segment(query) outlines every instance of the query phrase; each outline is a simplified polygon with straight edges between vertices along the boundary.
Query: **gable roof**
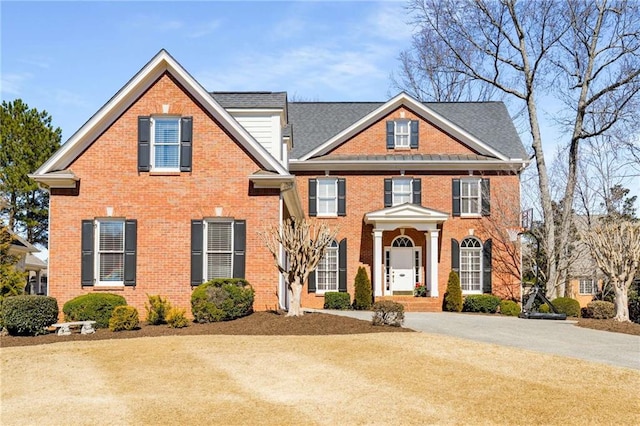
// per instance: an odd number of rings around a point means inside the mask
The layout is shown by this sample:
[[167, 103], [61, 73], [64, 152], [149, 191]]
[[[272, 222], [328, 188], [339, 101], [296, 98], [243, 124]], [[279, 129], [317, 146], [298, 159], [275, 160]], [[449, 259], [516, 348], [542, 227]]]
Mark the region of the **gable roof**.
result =
[[291, 153], [291, 158], [305, 160], [317, 155], [323, 155], [344, 141], [347, 137], [371, 124], [401, 105], [407, 106], [483, 154], [501, 159], [527, 159], [528, 155], [525, 150], [506, 108], [503, 102], [421, 103], [404, 92], [387, 102], [289, 102], [289, 120], [294, 130], [294, 148]]
[[103, 132], [143, 93], [162, 75], [167, 72], [171, 74], [195, 100], [213, 116], [256, 160], [265, 169], [283, 175], [288, 175], [287, 170], [261, 145], [217, 102], [166, 50], [162, 49], [118, 92], [95, 114], [51, 157], [35, 172], [30, 176], [37, 180], [48, 173], [65, 169]]
[[279, 109], [286, 110], [287, 100], [287, 92], [268, 92], [210, 92], [211, 96], [225, 109]]

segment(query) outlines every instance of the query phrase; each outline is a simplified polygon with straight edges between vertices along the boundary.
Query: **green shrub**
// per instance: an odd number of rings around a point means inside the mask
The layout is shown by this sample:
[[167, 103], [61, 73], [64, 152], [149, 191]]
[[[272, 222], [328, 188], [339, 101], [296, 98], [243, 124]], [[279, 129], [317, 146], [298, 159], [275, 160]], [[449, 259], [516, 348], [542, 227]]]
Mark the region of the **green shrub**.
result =
[[324, 295], [324, 309], [347, 310], [351, 308], [351, 303], [349, 294], [345, 292], [326, 292]]
[[588, 318], [601, 319], [612, 319], [615, 315], [615, 308], [614, 303], [600, 300], [589, 302], [584, 310], [584, 317]]
[[358, 269], [354, 284], [355, 290], [353, 304], [353, 308], [356, 310], [367, 310], [371, 308], [372, 300], [372, 292], [371, 283], [367, 275], [365, 268], [361, 266]]
[[374, 303], [372, 308], [373, 310], [373, 316], [372, 321], [373, 325], [387, 325], [399, 327], [404, 323], [404, 306], [399, 303], [387, 300]]
[[521, 313], [521, 309], [519, 305], [515, 302], [511, 300], [502, 300], [500, 303], [500, 312], [502, 315], [513, 316], [517, 316]]
[[452, 270], [449, 275], [446, 292], [445, 293], [443, 303], [443, 310], [451, 312], [458, 312], [462, 311], [463, 305], [463, 301], [462, 294], [459, 277], [457, 273]]
[[148, 295], [148, 303], [145, 303], [145, 307], [147, 314], [147, 323], [151, 325], [156, 325], [163, 324], [167, 323], [166, 318], [167, 313], [171, 308], [171, 306], [167, 299], [163, 299], [160, 295]]
[[65, 321], [79, 321], [92, 320], [96, 321], [95, 328], [107, 328], [114, 309], [115, 307], [126, 305], [126, 300], [123, 296], [107, 293], [89, 293], [70, 300], [64, 304], [63, 309]]
[[5, 327], [11, 335], [38, 335], [47, 333], [46, 328], [57, 321], [59, 312], [57, 302], [55, 298], [45, 296], [27, 295], [21, 295], [4, 298], [2, 305], [2, 315]]
[[628, 293], [628, 297], [629, 317], [631, 321], [636, 323], [640, 323], [640, 286], [636, 285], [636, 288], [634, 289], [632, 284], [632, 287]]
[[191, 298], [192, 313], [196, 322], [203, 323], [231, 320], [248, 315], [253, 312], [254, 291], [250, 284], [244, 279], [225, 278], [221, 279], [215, 279], [202, 284], [193, 291]]
[[551, 311], [550, 307], [545, 303], [539, 306], [538, 311], [540, 313], [550, 313]]
[[188, 326], [189, 322], [185, 315], [186, 313], [184, 309], [181, 309], [173, 307], [169, 309], [166, 315], [166, 321], [170, 328], [183, 328]]
[[580, 317], [580, 311], [581, 313], [580, 305], [578, 301], [574, 299], [566, 297], [560, 297], [553, 300], [552, 303], [558, 312], [559, 313], [563, 313], [570, 317]]
[[116, 306], [113, 310], [112, 316], [109, 322], [109, 329], [114, 332], [126, 330], [132, 330], [138, 328], [139, 324], [139, 316], [136, 308], [131, 306], [126, 305], [124, 306]]
[[472, 312], [495, 313], [500, 305], [500, 298], [489, 294], [481, 294], [477, 295], [470, 295], [465, 297], [463, 307], [463, 312]]

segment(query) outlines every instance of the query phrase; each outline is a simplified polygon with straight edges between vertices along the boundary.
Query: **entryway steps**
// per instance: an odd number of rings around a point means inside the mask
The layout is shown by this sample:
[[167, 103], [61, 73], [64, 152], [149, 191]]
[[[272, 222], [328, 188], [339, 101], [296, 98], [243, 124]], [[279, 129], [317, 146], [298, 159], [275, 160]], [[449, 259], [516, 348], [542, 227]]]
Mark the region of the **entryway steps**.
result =
[[405, 312], [442, 312], [442, 300], [439, 298], [404, 296], [386, 296], [384, 297], [376, 297], [376, 301], [385, 300], [391, 300], [402, 304], [405, 308]]

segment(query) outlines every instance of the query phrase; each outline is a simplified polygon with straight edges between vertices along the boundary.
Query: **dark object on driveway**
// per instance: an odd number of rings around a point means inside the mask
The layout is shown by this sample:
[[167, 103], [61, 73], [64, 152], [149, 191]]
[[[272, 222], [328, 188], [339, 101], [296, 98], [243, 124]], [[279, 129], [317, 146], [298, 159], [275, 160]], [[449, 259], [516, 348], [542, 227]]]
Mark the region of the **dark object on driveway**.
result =
[[[559, 313], [553, 304], [546, 297], [537, 282], [532, 288], [527, 301], [522, 312], [519, 316], [520, 318], [531, 319], [565, 320], [567, 316], [565, 313]], [[538, 312], [533, 309], [533, 304], [537, 296], [544, 304], [545, 302], [553, 312], [545, 313]]]

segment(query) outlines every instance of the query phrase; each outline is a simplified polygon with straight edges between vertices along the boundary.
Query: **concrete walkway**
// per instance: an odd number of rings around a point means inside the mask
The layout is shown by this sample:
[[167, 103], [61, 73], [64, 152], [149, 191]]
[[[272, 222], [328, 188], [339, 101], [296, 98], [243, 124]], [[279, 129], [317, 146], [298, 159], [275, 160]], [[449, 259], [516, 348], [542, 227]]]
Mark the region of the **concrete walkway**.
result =
[[[514, 317], [451, 313], [447, 312], [437, 313], [420, 313], [410, 312], [405, 314], [404, 326], [421, 332], [440, 334], [476, 341], [520, 348], [533, 351], [583, 359], [585, 360], [640, 370], [640, 336], [594, 330], [575, 326], [573, 321], [536, 320], [521, 319]], [[318, 310], [322, 312], [352, 317], [369, 321], [373, 314], [368, 311], [348, 311]]]

